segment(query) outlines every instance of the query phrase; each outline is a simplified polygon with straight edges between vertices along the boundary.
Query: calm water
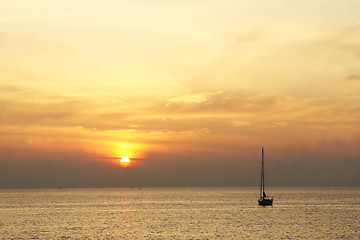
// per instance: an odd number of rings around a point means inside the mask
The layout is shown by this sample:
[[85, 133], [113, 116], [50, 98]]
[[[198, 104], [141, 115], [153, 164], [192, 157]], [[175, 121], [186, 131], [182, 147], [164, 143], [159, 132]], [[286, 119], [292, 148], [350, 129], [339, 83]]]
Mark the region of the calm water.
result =
[[21, 190], [0, 190], [0, 235], [2, 239], [140, 239], [341, 239], [360, 239], [360, 188], [274, 188], [270, 191], [274, 196], [274, 207], [261, 207], [257, 205], [258, 188], [164, 188], [159, 189], [43, 189]]

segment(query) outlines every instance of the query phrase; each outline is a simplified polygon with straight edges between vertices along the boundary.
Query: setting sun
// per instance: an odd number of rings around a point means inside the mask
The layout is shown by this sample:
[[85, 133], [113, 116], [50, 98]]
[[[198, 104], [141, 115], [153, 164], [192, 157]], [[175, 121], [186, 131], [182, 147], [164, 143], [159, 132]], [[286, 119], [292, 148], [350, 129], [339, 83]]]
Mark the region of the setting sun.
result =
[[131, 161], [128, 157], [123, 157], [122, 159], [121, 157], [120, 163], [122, 167], [128, 167], [130, 165]]

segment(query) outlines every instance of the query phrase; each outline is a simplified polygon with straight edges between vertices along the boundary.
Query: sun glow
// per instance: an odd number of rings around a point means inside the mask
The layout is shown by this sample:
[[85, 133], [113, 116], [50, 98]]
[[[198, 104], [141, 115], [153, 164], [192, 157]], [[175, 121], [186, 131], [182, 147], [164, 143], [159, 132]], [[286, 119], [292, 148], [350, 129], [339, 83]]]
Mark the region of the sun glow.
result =
[[128, 167], [130, 165], [131, 161], [128, 157], [123, 157], [122, 159], [121, 157], [120, 163], [122, 167]]

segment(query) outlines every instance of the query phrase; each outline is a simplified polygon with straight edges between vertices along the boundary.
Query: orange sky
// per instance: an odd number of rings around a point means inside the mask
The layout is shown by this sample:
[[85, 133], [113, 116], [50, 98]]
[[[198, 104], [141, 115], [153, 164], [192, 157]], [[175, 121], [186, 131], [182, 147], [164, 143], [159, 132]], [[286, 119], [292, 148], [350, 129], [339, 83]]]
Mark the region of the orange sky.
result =
[[[337, 1], [298, 1], [266, 0], [254, 2], [249, 0], [201, 1], [160, 0], [126, 1], [36, 1], [0, 1], [0, 162], [3, 176], [0, 180], [0, 187], [30, 187], [59, 185], [74, 186], [128, 186], [139, 185], [160, 186], [196, 186], [200, 185], [227, 186], [257, 185], [260, 149], [264, 145], [275, 185], [360, 185], [360, 11], [360, 4], [357, 0]], [[130, 167], [122, 168], [115, 162], [123, 156], [135, 158]], [[48, 172], [58, 171], [59, 177], [48, 181]], [[64, 174], [70, 177], [68, 182], [62, 182], [61, 178]]]

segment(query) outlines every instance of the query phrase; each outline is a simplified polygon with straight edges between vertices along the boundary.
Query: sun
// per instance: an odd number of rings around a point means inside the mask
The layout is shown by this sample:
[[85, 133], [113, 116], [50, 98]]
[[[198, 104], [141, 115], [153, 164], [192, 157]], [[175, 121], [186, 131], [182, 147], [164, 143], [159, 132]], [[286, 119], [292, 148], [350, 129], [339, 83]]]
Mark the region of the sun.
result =
[[121, 158], [120, 162], [123, 163], [130, 163], [131, 161], [128, 157], [124, 157], [122, 158]]
[[120, 163], [122, 167], [128, 167], [130, 165], [131, 161], [128, 157], [123, 157], [122, 159], [121, 157]]

